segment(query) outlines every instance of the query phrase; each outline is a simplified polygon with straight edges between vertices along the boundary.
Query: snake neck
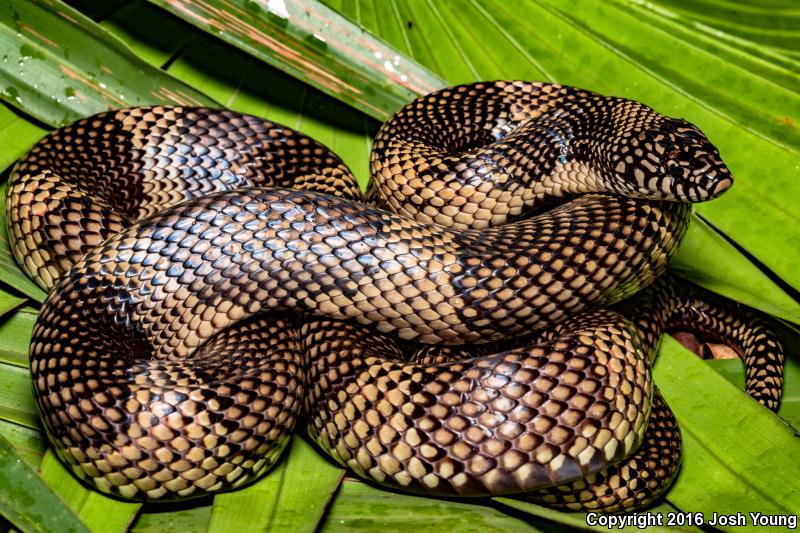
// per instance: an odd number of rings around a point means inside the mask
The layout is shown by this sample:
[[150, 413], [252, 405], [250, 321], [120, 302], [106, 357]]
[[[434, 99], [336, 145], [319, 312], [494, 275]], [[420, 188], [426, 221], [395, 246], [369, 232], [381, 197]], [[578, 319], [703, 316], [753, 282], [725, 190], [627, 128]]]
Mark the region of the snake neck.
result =
[[[666, 118], [640, 103], [620, 98], [592, 94], [573, 100], [551, 113], [572, 126], [571, 137], [567, 149], [563, 149], [559, 161], [565, 168], [580, 167], [583, 172], [585, 184], [579, 192], [611, 192], [635, 198], [662, 198], [662, 190], [656, 186], [659, 180], [648, 182], [648, 175], [653, 177], [661, 172], [661, 164], [657, 157], [638, 146], [639, 132], [656, 131]], [[549, 124], [554, 120], [551, 116], [544, 120]], [[561, 181], [576, 178], [569, 175]]]

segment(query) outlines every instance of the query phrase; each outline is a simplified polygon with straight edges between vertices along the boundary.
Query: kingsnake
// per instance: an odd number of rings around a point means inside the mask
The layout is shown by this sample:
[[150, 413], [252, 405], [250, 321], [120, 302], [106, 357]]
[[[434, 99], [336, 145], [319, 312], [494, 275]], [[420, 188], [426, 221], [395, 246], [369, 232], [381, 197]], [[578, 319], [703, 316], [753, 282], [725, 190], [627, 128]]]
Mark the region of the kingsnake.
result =
[[17, 262], [49, 294], [34, 329], [30, 357], [35, 392], [45, 426], [58, 455], [81, 478], [103, 491], [132, 500], [171, 500], [236, 488], [256, 478], [276, 462], [303, 408], [310, 436], [334, 459], [366, 479], [403, 490], [446, 496], [520, 495], [558, 508], [614, 510], [646, 505], [667, 488], [680, 463], [680, 437], [675, 420], [651, 383], [649, 359], [661, 330], [691, 321], [739, 346], [747, 361], [749, 390], [772, 409], [780, 399], [782, 353], [777, 338], [755, 319], [741, 320], [698, 299], [696, 289], [679, 293], [666, 277], [624, 304], [636, 309], [634, 321], [603, 307], [632, 296], [662, 275], [686, 230], [691, 202], [715, 198], [733, 183], [715, 147], [692, 124], [663, 116], [640, 103], [554, 84], [515, 81], [467, 84], [420, 97], [383, 125], [374, 144], [368, 206], [347, 166], [325, 147], [292, 129], [255, 117], [224, 110], [158, 106], [111, 111], [87, 118], [47, 135], [18, 163], [10, 180], [7, 199], [9, 234]]

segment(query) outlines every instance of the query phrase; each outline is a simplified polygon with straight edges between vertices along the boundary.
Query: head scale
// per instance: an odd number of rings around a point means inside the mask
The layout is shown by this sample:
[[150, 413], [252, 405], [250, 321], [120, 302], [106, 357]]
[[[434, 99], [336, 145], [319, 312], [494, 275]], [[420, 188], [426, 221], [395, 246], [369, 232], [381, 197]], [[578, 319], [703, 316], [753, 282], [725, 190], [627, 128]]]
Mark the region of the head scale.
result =
[[675, 119], [661, 115], [648, 107], [629, 100], [615, 99], [615, 111], [610, 117], [608, 136], [613, 137], [612, 146], [605, 152], [605, 172], [611, 188], [627, 196], [663, 199], [687, 202], [699, 202], [717, 197], [730, 187], [733, 182], [730, 171], [722, 160], [718, 150], [696, 126], [682, 119]]

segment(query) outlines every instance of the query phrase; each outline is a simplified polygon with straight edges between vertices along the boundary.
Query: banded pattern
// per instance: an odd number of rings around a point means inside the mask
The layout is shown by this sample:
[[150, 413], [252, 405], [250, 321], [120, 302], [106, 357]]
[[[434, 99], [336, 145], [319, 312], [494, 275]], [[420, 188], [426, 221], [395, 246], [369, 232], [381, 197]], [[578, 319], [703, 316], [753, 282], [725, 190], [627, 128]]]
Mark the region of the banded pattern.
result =
[[678, 473], [682, 457], [681, 434], [674, 416], [656, 388], [643, 442], [630, 457], [596, 474], [571, 482], [533, 492], [520, 498], [549, 507], [567, 511], [600, 512], [610, 513], [647, 507], [662, 495], [671, 485]]
[[[88, 331], [69, 329], [69, 337], [34, 341], [32, 349], [43, 354], [32, 361], [36, 389], [50, 391], [38, 400], [48, 414], [43, 419], [59, 455], [76, 474], [104, 492], [127, 499], [167, 501], [236, 488], [258, 477], [273, 465], [287, 443], [303, 401], [306, 364], [293, 323], [277, 316], [240, 323], [213, 339], [189, 358], [174, 360], [154, 359], [135, 341], [107, 336], [114, 331], [87, 324]], [[52, 353], [72, 353], [71, 357], [62, 356], [45, 370], [45, 358]], [[41, 320], [46, 323], [53, 315], [45, 309]]]
[[775, 411], [779, 408], [782, 394], [784, 363], [784, 350], [779, 337], [769, 326], [760, 313], [696, 286], [687, 284], [671, 276], [665, 276], [658, 280], [651, 289], [629, 302], [618, 304], [617, 309], [634, 320], [645, 342], [656, 345], [662, 332], [691, 331], [705, 339], [722, 343], [732, 348], [745, 363], [746, 375], [745, 384], [747, 394], [769, 409]]
[[[236, 388], [210, 388], [204, 379], [183, 380], [195, 351], [228, 327], [262, 311], [292, 309], [366, 321], [373, 317], [378, 330], [395, 331], [406, 337], [452, 339], [456, 336], [478, 338], [524, 331], [527, 324], [546, 323], [547, 314], [524, 313], [510, 321], [485, 319], [485, 300], [464, 291], [462, 313], [441, 315], [441, 330], [434, 321], [414, 320], [420, 309], [407, 310], [390, 299], [412, 286], [416, 302], [430, 302], [432, 310], [458, 286], [480, 288], [482, 270], [463, 267], [482, 242], [481, 258], [493, 258], [502, 252], [508, 263], [519, 265], [537, 251], [527, 239], [484, 238], [498, 229], [454, 235], [449, 230], [417, 223], [343, 200], [308, 192], [275, 189], [220, 193], [179, 205], [131, 226], [93, 250], [68, 273], [50, 295], [35, 327], [31, 349], [31, 367], [47, 427], [59, 441], [61, 454], [103, 489], [128, 497], [180, 496], [241, 483], [232, 473], [219, 486], [218, 457], [207, 460], [219, 442], [227, 442], [234, 435], [254, 435], [225, 410], [252, 412], [254, 378], [237, 376]], [[615, 329], [580, 342], [575, 354], [607, 347], [563, 377], [565, 390], [582, 391], [567, 414], [567, 400], [532, 394], [525, 419], [531, 426], [520, 446], [528, 446], [543, 422], [534, 415], [533, 408], [567, 420], [555, 427], [547, 451], [528, 450], [546, 464], [524, 475], [517, 485], [528, 488], [594, 471], [610, 459], [618, 461], [637, 446], [646, 420], [649, 380], [644, 358]], [[584, 291], [586, 301], [613, 301], [637, 288], [635, 284], [661, 273], [685, 226], [685, 206], [665, 203], [673, 212], [660, 210], [656, 205], [610, 198], [582, 198], [571, 203], [576, 215], [588, 208], [585, 231], [595, 231], [609, 220], [641, 219], [643, 231], [659, 226], [663, 233], [646, 235], [654, 249], [628, 259], [636, 274], [598, 283], [595, 292]], [[545, 250], [565, 248], [558, 239], [573, 238], [581, 225], [551, 213], [515, 223], [508, 231], [540, 236], [539, 243]], [[593, 452], [566, 460], [569, 450], [577, 451], [569, 425], [594, 404], [594, 426], [609, 425], [594, 439]], [[442, 257], [452, 253], [452, 267], [434, 271], [440, 284], [426, 294], [404, 281], [417, 273], [428, 274], [432, 263], [420, 266], [421, 259]], [[194, 383], [198, 390], [139, 392], [141, 379], [122, 369], [141, 364], [158, 374], [164, 388]], [[538, 366], [552, 374], [557, 354], [544, 349], [534, 361], [496, 361], [504, 369], [521, 364], [519, 380], [528, 379]], [[436, 381], [433, 395], [449, 402], [448, 384], [454, 371], [433, 368], [423, 373]], [[207, 419], [197, 412], [201, 401], [208, 400], [206, 409], [222, 413], [225, 421], [210, 425], [213, 436], [192, 432]], [[69, 400], [88, 396], [102, 408], [95, 419], [68, 407]], [[372, 386], [396, 402], [395, 394], [417, 381], [412, 376], [409, 383], [392, 386], [380, 380]], [[178, 434], [195, 443], [179, 455], [163, 452]], [[168, 478], [177, 467], [202, 476], [200, 485]], [[492, 492], [514, 490], [510, 481], [489, 480], [484, 489]], [[123, 454], [130, 447], [151, 451], [142, 463]], [[136, 489], [140, 480], [167, 480], [143, 494]], [[499, 292], [497, 309], [514, 309], [515, 294], [503, 298]], [[585, 374], [592, 368], [605, 380], [594, 384]], [[635, 242], [609, 247], [636, 251]], [[362, 254], [350, 257], [354, 250], [339, 243], [353, 243]], [[64, 349], [69, 344], [69, 357], [52, 358]], [[300, 396], [299, 379], [288, 393]], [[553, 375], [538, 385], [547, 392]], [[221, 390], [237, 396], [221, 402]], [[338, 389], [346, 384], [338, 378], [329, 385]], [[571, 290], [563, 283], [555, 298]], [[615, 364], [621, 346], [627, 347], [622, 359]], [[563, 458], [551, 453], [558, 442]], [[637, 231], [620, 233], [636, 240]], [[478, 372], [492, 376], [491, 365]], [[519, 268], [510, 279], [526, 275]], [[88, 370], [97, 366], [97, 378]], [[473, 487], [465, 493], [482, 493]]]
[[614, 192], [630, 197], [696, 202], [714, 198], [729, 188], [733, 181], [717, 150], [695, 126], [685, 121], [666, 117], [636, 101], [599, 95], [585, 90], [542, 82], [501, 81], [455, 86], [422, 97], [400, 110], [379, 131], [372, 152], [373, 184], [367, 196], [380, 205], [423, 222], [433, 222], [457, 229], [495, 226], [554, 199], [586, 192]]
[[364, 328], [322, 321], [311, 322], [302, 329], [312, 359], [307, 406], [310, 434], [338, 461], [360, 475], [403, 490], [449, 496], [475, 496], [518, 493], [582, 477], [623, 459], [639, 446], [646, 425], [651, 391], [649, 366], [634, 326], [615, 313], [596, 311], [580, 314], [564, 323], [559, 336], [547, 342], [530, 344], [493, 355], [437, 364], [396, 361], [373, 346], [374, 334]]
[[[657, 397], [657, 416], [650, 417], [652, 393], [648, 358], [660, 321], [645, 331], [615, 312], [594, 309], [635, 294], [661, 275], [686, 230], [690, 206], [670, 201], [714, 198], [732, 183], [715, 147], [692, 125], [662, 116], [641, 104], [551, 84], [498, 82], [449, 89], [413, 102], [382, 128], [372, 153], [376, 184], [369, 195], [401, 214], [363, 205], [353, 177], [335, 155], [302, 134], [263, 120], [226, 111], [186, 108], [138, 108], [93, 116], [47, 136], [15, 168], [7, 201], [12, 242], [19, 262], [44, 288], [55, 284], [36, 323], [31, 348], [31, 371], [44, 422], [61, 458], [98, 489], [129, 499], [160, 500], [190, 497], [234, 488], [255, 478], [276, 460], [304, 404], [312, 437], [333, 457], [360, 475], [401, 489], [443, 495], [491, 495], [543, 489], [540, 500], [570, 508], [616, 509], [649, 501], [665, 489], [680, 461], [677, 431]], [[555, 328], [517, 347], [456, 361], [408, 362], [401, 357], [409, 341], [454, 344], [507, 340], [556, 323]], [[544, 213], [528, 214], [552, 197], [579, 192], [622, 192], [637, 199], [592, 193]], [[628, 459], [643, 440], [661, 442], [668, 433], [670, 460], [655, 461], [651, 444]], [[440, 353], [470, 353], [471, 348], [438, 348]], [[568, 495], [550, 485], [572, 482]], [[654, 317], [670, 315], [656, 305]]]
[[159, 106], [128, 109], [98, 114], [55, 131], [41, 141], [18, 163], [10, 180], [6, 203], [11, 246], [17, 261], [31, 278], [48, 291], [58, 278], [90, 250], [134, 221], [186, 200], [221, 191], [253, 186], [269, 187], [290, 186], [353, 199], [362, 197], [355, 178], [337, 156], [309, 137], [283, 126], [257, 117], [221, 110]]

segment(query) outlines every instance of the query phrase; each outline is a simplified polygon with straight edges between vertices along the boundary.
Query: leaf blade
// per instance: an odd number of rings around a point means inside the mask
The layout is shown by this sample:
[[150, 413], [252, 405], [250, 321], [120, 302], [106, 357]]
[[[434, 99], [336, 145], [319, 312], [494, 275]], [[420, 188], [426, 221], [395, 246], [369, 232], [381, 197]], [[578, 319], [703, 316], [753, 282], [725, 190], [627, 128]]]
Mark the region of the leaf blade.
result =
[[[779, 514], [791, 513], [800, 506], [800, 495], [795, 490], [793, 453], [800, 451], [800, 442], [780, 419], [744, 394], [670, 337], [664, 338], [653, 376], [663, 395], [675, 414], [683, 433], [686, 446], [685, 461], [678, 478], [667, 496], [670, 502], [684, 511], [703, 512], [709, 518], [713, 512], [732, 514], [750, 511]], [[746, 428], [747, 439], [742, 438], [742, 428]]]
[[83, 485], [74, 476], [59, 460], [50, 448], [43, 456], [40, 468], [42, 478], [56, 493], [60, 495], [69, 506], [84, 522], [89, 529], [94, 532], [125, 532], [133, 521], [142, 504], [126, 502], [113, 499]]
[[18, 528], [25, 532], [67, 531], [79, 533], [90, 531], [62, 500], [58, 498], [25, 462], [21, 461], [5, 437], [0, 436], [0, 513], [9, 520]]
[[[259, 524], [257, 531], [276, 532], [291, 530], [302, 532], [314, 532], [344, 475], [344, 471], [322, 458], [316, 450], [302, 438], [294, 437], [288, 451], [271, 472], [248, 488], [215, 496], [208, 533], [221, 533], [243, 529], [253, 531], [253, 525]], [[244, 516], [240, 509], [254, 509], [249, 515]]]
[[438, 87], [438, 78], [415, 64], [409, 63], [394, 49], [330, 9], [314, 1], [296, 0], [265, 4], [240, 0], [150, 0], [155, 4], [256, 57], [329, 94], [375, 118], [384, 119], [420, 92], [429, 92]]
[[0, 63], [0, 98], [51, 126], [62, 125], [79, 118], [109, 109], [154, 103], [213, 104], [209, 99], [197, 91], [173, 79], [163, 71], [151, 67], [136, 56], [120, 41], [76, 10], [56, 0], [42, 0], [38, 2], [11, 0], [0, 7], [0, 53], [8, 59]]

